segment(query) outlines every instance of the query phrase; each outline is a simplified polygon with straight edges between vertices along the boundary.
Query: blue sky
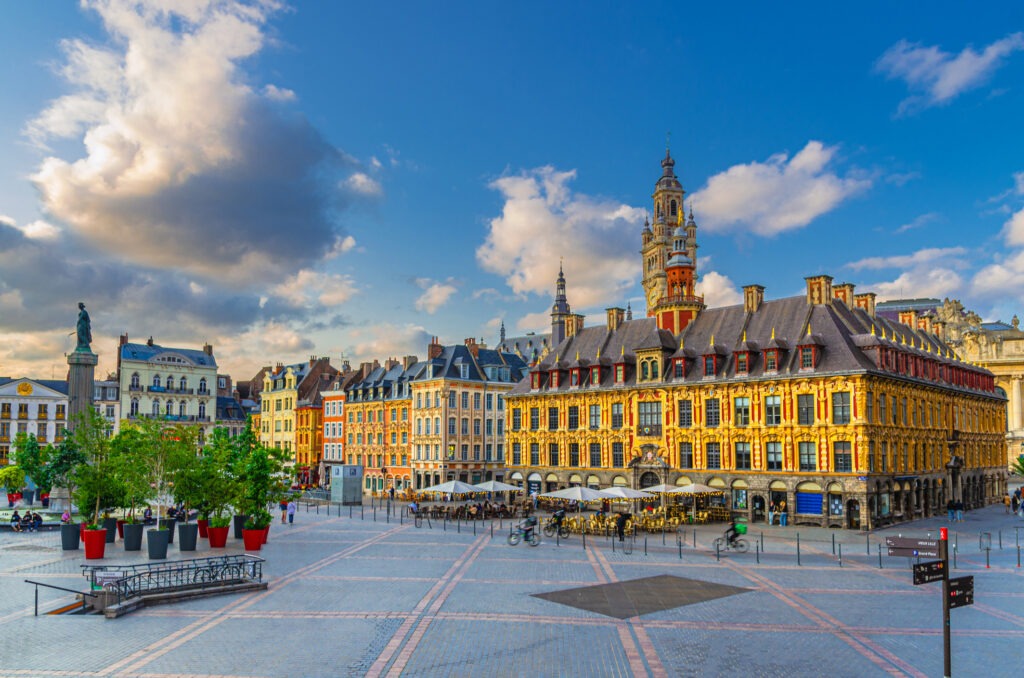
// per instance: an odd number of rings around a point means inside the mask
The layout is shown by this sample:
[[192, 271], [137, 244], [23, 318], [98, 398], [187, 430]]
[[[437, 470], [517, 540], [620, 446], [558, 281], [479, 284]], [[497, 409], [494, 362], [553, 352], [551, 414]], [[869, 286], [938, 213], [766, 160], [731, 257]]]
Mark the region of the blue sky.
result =
[[309, 3], [95, 1], [0, 4], [0, 38], [10, 56], [0, 70], [0, 374], [61, 377], [79, 299], [89, 305], [101, 371], [113, 369], [117, 335], [192, 348], [211, 341], [224, 370], [246, 379], [263, 364], [322, 355], [360, 360], [424, 353], [428, 338], [496, 340], [501, 321], [511, 335], [545, 330], [560, 259], [564, 264], [572, 310], [602, 317], [604, 307], [629, 304], [641, 315], [639, 235], [667, 141], [698, 221], [701, 287], [710, 305], [737, 304], [743, 284], [762, 284], [769, 299], [801, 293], [804, 276], [826, 274], [887, 299], [928, 296], [957, 298], [988, 320], [1021, 314], [1024, 288], [1024, 5], [894, 3], [743, 5], [581, 2]]

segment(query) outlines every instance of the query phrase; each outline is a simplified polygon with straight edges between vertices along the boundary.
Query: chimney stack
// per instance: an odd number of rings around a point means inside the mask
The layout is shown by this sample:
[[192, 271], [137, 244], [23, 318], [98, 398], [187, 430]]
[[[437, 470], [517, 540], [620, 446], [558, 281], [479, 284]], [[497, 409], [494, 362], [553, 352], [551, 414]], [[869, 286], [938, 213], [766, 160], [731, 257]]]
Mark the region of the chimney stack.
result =
[[428, 359], [432, 359], [440, 357], [443, 352], [443, 346], [439, 343], [438, 338], [435, 336], [431, 338], [431, 342], [428, 346], [427, 353]]
[[855, 285], [850, 283], [844, 283], [833, 287], [834, 298], [841, 300], [849, 308], [853, 308], [855, 296], [854, 292], [855, 288]]
[[203, 346], [203, 352], [207, 355], [212, 357], [213, 353], [213, 348], [211, 344], [207, 343], [206, 342]]
[[128, 341], [128, 336], [127, 332], [126, 332], [121, 335], [120, 334], [119, 342], [119, 346], [127, 345]]
[[565, 334], [567, 338], [578, 334], [584, 327], [584, 315], [580, 314], [570, 314], [565, 321]]
[[870, 317], [874, 318], [875, 316], [876, 294], [871, 292], [868, 293], [858, 294], [854, 296], [854, 303], [856, 307], [864, 310]]
[[147, 341], [146, 344], [151, 347], [154, 346], [154, 341], [152, 336], [150, 336]]
[[805, 277], [807, 289], [806, 291], [807, 301], [808, 305], [831, 304], [832, 296], [832, 277], [827, 275]]
[[403, 366], [404, 370], [408, 370], [409, 368], [417, 362], [417, 356], [413, 355], [408, 355], [403, 358]]
[[743, 287], [744, 297], [744, 311], [747, 313], [754, 313], [758, 311], [763, 301], [765, 287], [758, 285], [748, 285]]
[[466, 347], [467, 347], [474, 358], [478, 358], [479, 347], [475, 338], [466, 338], [464, 341]]
[[917, 329], [917, 312], [913, 310], [899, 311], [899, 322], [913, 329]]
[[617, 307], [606, 308], [607, 320], [607, 328], [609, 332], [614, 332], [622, 324], [625, 314], [624, 309]]

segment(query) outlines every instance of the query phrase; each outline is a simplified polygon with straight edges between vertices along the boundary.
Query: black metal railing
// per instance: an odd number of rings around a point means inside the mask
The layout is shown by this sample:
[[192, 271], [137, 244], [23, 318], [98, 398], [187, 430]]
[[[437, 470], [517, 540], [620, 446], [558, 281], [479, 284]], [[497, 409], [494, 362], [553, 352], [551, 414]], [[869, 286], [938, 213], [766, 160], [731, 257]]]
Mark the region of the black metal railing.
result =
[[82, 596], [81, 603], [81, 609], [85, 610], [87, 606], [86, 597], [96, 598], [96, 594], [78, 591], [71, 589], [41, 582], [26, 579], [24, 583], [29, 583], [35, 585], [34, 604], [34, 616], [38, 616], [39, 604], [39, 591], [38, 587], [41, 586], [52, 589], [68, 592]]
[[263, 581], [262, 566], [264, 559], [248, 554], [186, 560], [169, 563], [133, 565], [83, 565], [83, 576], [89, 579], [93, 587], [99, 586], [106, 590], [117, 594], [118, 603], [141, 595], [190, 590], [199, 590], [233, 584]]

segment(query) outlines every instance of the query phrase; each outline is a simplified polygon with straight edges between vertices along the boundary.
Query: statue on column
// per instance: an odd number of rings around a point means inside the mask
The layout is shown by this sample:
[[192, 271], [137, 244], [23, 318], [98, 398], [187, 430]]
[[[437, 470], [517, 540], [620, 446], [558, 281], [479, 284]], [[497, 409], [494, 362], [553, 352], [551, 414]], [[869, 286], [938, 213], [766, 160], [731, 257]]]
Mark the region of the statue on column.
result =
[[77, 345], [75, 350], [81, 352], [90, 352], [90, 345], [92, 340], [91, 329], [91, 320], [83, 302], [79, 302], [78, 306], [79, 310], [79, 314], [76, 328], [77, 336]]

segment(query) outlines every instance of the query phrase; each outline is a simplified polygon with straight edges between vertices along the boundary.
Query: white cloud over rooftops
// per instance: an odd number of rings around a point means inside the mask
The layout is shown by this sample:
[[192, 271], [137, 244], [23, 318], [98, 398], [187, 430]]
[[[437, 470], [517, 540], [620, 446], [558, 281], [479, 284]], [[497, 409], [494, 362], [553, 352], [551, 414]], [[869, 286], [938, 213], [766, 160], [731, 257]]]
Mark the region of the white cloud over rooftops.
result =
[[458, 289], [450, 278], [447, 282], [440, 282], [425, 278], [418, 278], [415, 284], [425, 291], [415, 300], [415, 308], [420, 311], [424, 311], [429, 314], [433, 314], [448, 302]]
[[777, 153], [764, 161], [735, 165], [709, 179], [704, 187], [692, 194], [691, 199], [699, 215], [698, 225], [712, 233], [724, 233], [732, 231], [748, 231], [761, 236], [773, 236], [783, 232], [800, 228], [839, 206], [842, 202], [868, 189], [872, 180], [852, 173], [842, 177], [830, 167], [839, 148], [813, 140], [791, 158], [787, 153]]

